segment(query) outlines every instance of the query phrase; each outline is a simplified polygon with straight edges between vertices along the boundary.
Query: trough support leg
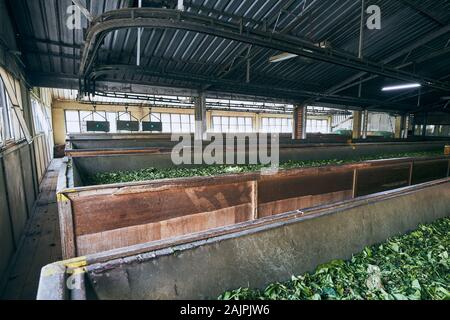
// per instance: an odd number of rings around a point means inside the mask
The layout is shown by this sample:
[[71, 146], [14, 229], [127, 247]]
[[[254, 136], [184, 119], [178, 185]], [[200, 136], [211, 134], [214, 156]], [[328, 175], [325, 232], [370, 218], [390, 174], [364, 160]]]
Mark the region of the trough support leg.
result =
[[356, 198], [357, 196], [357, 187], [358, 173], [357, 169], [354, 169], [353, 173], [352, 194], [352, 198]]
[[409, 177], [409, 184], [411, 187], [412, 183], [413, 173], [414, 166], [414, 162], [411, 162], [410, 166]]
[[252, 181], [251, 196], [252, 217], [252, 220], [254, 220], [258, 219], [258, 182], [256, 181]]

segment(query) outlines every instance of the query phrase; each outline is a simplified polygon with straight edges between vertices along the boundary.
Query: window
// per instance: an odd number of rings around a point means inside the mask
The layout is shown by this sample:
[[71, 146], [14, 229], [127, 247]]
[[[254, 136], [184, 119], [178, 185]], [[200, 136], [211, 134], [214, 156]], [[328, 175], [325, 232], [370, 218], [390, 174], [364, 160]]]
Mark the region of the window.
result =
[[[110, 124], [110, 133], [118, 133], [116, 121], [118, 120], [125, 121], [132, 121], [136, 120], [129, 113], [119, 112], [110, 112], [98, 111], [94, 114], [90, 111], [86, 111], [66, 110], [65, 113], [66, 133], [87, 133], [86, 121], [108, 121]], [[149, 117], [151, 122], [162, 122], [162, 132], [169, 133], [173, 132], [176, 133], [190, 133], [195, 131], [195, 122], [194, 115], [184, 114], [156, 113], [152, 113]]]
[[77, 111], [71, 111], [65, 110], [65, 115], [66, 133], [81, 133], [81, 127], [80, 123], [79, 112]]
[[263, 117], [261, 120], [261, 132], [274, 133], [292, 133], [292, 119], [290, 118], [275, 118]]
[[[116, 126], [116, 113], [108, 113], [101, 111], [94, 113], [90, 111], [86, 111], [66, 110], [65, 115], [66, 133], [87, 133], [87, 121], [110, 121], [110, 132], [115, 132]], [[111, 130], [114, 128], [114, 131]]]
[[325, 119], [321, 120], [322, 119], [307, 119], [307, 124], [306, 131], [309, 133], [328, 133], [330, 132], [329, 121]]
[[218, 116], [213, 116], [212, 119], [213, 132], [230, 133], [238, 133], [253, 132], [253, 122], [251, 117], [240, 117]]
[[1, 145], [5, 144], [7, 140], [11, 139], [10, 119], [7, 101], [6, 93], [3, 84], [3, 83], [0, 79], [0, 145]]
[[150, 122], [162, 122], [162, 132], [167, 133], [193, 133], [195, 130], [195, 119], [194, 115], [184, 114], [157, 113], [152, 113], [150, 116]]
[[106, 121], [108, 121], [110, 125], [110, 133], [117, 133], [117, 124], [116, 120], [118, 115], [114, 112], [106, 112]]
[[33, 98], [31, 100], [33, 117], [34, 125], [36, 134], [41, 133], [47, 133], [51, 131], [51, 128], [49, 116], [48, 116], [46, 108], [40, 102]]
[[7, 93], [2, 80], [0, 80], [0, 145], [5, 145], [9, 141], [20, 141], [25, 137], [22, 129], [14, 109], [10, 100]]

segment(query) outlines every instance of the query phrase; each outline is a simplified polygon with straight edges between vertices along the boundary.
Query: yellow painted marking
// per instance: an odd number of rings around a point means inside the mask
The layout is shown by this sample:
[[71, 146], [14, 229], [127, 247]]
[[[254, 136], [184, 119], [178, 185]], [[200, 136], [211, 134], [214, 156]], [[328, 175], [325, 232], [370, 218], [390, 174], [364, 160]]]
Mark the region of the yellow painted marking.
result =
[[66, 272], [72, 274], [76, 274], [85, 273], [85, 267], [87, 266], [87, 262], [86, 257], [80, 257], [68, 260], [57, 263], [44, 267], [42, 274], [45, 278], [57, 274], [61, 274]]
[[69, 201], [69, 199], [66, 195], [62, 193], [58, 193], [57, 196], [57, 201], [60, 202]]
[[63, 264], [68, 268], [74, 269], [81, 268], [87, 266], [87, 262], [86, 257], [79, 257], [73, 259], [64, 261]]

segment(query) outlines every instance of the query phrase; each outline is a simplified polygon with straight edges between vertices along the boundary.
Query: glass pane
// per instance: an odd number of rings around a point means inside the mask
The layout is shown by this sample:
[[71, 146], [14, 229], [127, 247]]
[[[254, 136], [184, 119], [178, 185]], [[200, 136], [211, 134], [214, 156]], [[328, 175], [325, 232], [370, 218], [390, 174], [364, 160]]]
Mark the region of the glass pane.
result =
[[163, 122], [162, 127], [162, 132], [166, 133], [170, 133], [171, 131], [171, 127], [169, 122]]
[[185, 114], [181, 115], [181, 122], [187, 124], [189, 124], [189, 115], [183, 115]]
[[78, 122], [79, 120], [78, 115], [78, 111], [65, 111], [66, 117], [66, 121], [74, 121]]
[[179, 122], [172, 122], [172, 132], [176, 133], [180, 133], [181, 131], [181, 126]]
[[110, 127], [110, 131], [111, 133], [115, 133], [117, 132], [116, 121], [116, 113], [111, 112], [107, 112], [106, 115], [107, 120], [109, 123]]
[[178, 123], [179, 125], [180, 121], [180, 115], [178, 114], [173, 114], [172, 113], [171, 118], [172, 123]]
[[162, 122], [170, 125], [171, 120], [170, 119], [170, 114], [161, 114], [161, 118]]
[[188, 123], [182, 123], [182, 132], [185, 133], [189, 133], [190, 131], [190, 124]]
[[106, 112], [98, 112], [93, 115], [93, 120], [96, 121], [105, 121], [106, 116], [105, 113]]
[[150, 117], [150, 121], [153, 122], [160, 122], [161, 117], [160, 113], [152, 113], [152, 115]]
[[68, 122], [67, 121], [66, 126], [67, 133], [80, 133], [80, 127], [79, 122]]
[[92, 121], [93, 119], [92, 112], [86, 111], [80, 111], [80, 117], [81, 121]]

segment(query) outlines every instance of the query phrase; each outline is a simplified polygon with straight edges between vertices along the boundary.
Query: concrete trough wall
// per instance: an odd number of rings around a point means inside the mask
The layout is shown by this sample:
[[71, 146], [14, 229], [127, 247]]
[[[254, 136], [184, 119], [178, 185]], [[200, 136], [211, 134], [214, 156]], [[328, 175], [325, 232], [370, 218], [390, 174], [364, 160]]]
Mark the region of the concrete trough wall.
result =
[[[421, 223], [428, 223], [450, 215], [450, 179], [436, 181], [345, 201], [338, 205], [324, 206], [303, 211], [296, 211], [170, 240], [144, 244], [92, 255], [47, 266], [42, 270], [38, 299], [94, 298], [99, 299], [214, 299], [224, 291], [241, 287], [263, 288], [269, 283], [289, 280], [291, 276], [313, 271], [317, 266], [335, 259], [347, 259], [367, 246], [382, 242], [391, 237], [403, 234], [416, 228]], [[77, 290], [69, 291], [65, 285], [69, 268], [72, 273], [77, 270], [81, 271], [83, 281]]]
[[62, 235], [63, 258], [67, 259], [142, 243], [162, 240], [259, 219], [276, 215], [293, 210], [299, 210], [347, 200], [366, 195], [448, 177], [450, 165], [450, 158], [444, 156], [428, 158], [411, 158], [371, 161], [345, 165], [282, 170], [272, 175], [252, 173], [206, 177], [197, 177], [74, 188], [70, 183], [76, 180], [72, 171], [73, 166], [65, 165], [61, 173], [58, 191], [58, 201]]

